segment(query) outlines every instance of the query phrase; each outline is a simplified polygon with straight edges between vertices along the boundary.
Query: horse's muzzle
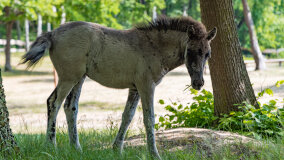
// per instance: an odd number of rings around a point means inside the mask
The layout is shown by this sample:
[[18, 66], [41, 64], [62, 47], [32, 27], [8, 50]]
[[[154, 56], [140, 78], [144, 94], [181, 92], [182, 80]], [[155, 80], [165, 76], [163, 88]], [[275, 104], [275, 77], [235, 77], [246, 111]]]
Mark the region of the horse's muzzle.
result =
[[193, 80], [192, 85], [192, 87], [196, 90], [200, 90], [203, 85], [204, 85], [204, 79], [203, 78], [198, 80]]

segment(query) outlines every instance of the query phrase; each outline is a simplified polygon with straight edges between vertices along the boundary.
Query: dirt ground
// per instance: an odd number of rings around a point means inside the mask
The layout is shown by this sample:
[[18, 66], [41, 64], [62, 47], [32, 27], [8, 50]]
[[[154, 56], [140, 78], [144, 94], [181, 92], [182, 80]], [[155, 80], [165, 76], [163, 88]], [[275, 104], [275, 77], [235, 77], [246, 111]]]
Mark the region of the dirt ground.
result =
[[[25, 67], [23, 66], [17, 66], [16, 69], [18, 70], [19, 74], [13, 76], [3, 73], [3, 80], [6, 96], [7, 104], [10, 114], [10, 121], [11, 127], [14, 132], [44, 132], [46, 128], [46, 100], [54, 88], [52, 68], [48, 57], [43, 62], [39, 67], [34, 69], [31, 75], [23, 74], [21, 70]], [[87, 78], [82, 89], [82, 93], [80, 99], [80, 104], [78, 118], [78, 128], [93, 128], [95, 129], [104, 128], [111, 125], [119, 125], [125, 102], [127, 98], [128, 91], [125, 89], [122, 90], [107, 88]], [[185, 67], [182, 66], [172, 71], [164, 77], [164, 79], [156, 89], [154, 102], [156, 115], [161, 115], [166, 113], [162, 106], [158, 104], [158, 100], [162, 99], [169, 103], [172, 101], [180, 102], [185, 104], [192, 101], [192, 97], [188, 91], [184, 91], [186, 85], [190, 84], [190, 78]], [[277, 98], [283, 100], [284, 94], [284, 84], [279, 89], [274, 86], [277, 80], [284, 80], [284, 66], [278, 68], [278, 64], [269, 65], [267, 70], [261, 71], [253, 71], [253, 66], [249, 67], [248, 68], [250, 78], [256, 93], [265, 88], [271, 87], [274, 92], [274, 99]], [[140, 128], [143, 126], [142, 121], [141, 105], [139, 103], [139, 106], [132, 124], [130, 128]], [[57, 126], [66, 128], [66, 122], [63, 108], [61, 108], [58, 117]], [[204, 89], [212, 91], [210, 76], [208, 73], [204, 75], [205, 83]], [[260, 99], [261, 102], [266, 102], [272, 97], [266, 96]], [[14, 60], [14, 66], [16, 66], [17, 60]]]

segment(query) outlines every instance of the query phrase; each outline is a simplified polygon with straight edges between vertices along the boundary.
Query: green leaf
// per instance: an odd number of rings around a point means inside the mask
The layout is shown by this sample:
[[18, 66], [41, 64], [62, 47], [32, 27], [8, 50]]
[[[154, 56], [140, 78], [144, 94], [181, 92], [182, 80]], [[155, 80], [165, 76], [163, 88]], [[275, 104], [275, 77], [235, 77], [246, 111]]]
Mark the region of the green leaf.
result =
[[273, 96], [273, 91], [269, 88], [268, 88], [264, 90], [265, 93], [271, 96]]
[[165, 121], [164, 117], [160, 116], [159, 118], [159, 122], [164, 122]]
[[179, 110], [182, 109], [183, 105], [181, 103], [178, 107]]
[[246, 124], [253, 124], [253, 121], [251, 120], [243, 120], [243, 123]]
[[271, 100], [270, 99], [269, 104], [275, 106], [277, 102], [275, 100]]
[[263, 132], [269, 133], [267, 134], [272, 134], [275, 133], [271, 130], [266, 130]]
[[280, 87], [280, 85], [284, 84], [284, 80], [279, 80], [281, 81], [277, 81], [275, 86], [278, 87]]
[[198, 91], [192, 88], [190, 88], [191, 94], [196, 95], [198, 94]]
[[159, 103], [163, 105], [164, 104], [165, 104], [164, 100], [160, 99], [159, 102]]
[[229, 115], [235, 115], [235, 112], [233, 111], [229, 113], [231, 114]]

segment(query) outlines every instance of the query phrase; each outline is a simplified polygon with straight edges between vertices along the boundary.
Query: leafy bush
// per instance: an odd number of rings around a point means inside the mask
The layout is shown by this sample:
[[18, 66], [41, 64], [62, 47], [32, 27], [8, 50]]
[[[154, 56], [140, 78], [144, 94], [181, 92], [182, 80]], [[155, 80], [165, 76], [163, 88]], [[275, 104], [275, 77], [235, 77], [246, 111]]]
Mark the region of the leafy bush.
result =
[[[175, 102], [170, 105], [166, 105], [165, 109], [171, 113], [172, 114], [167, 114], [164, 116], [160, 116], [159, 119], [159, 123], [155, 125], [157, 129], [161, 127], [163, 127], [167, 129], [169, 128], [186, 127], [202, 127], [207, 128], [211, 126], [212, 126], [214, 120], [218, 119], [217, 118], [214, 114], [214, 102], [213, 95], [211, 92], [204, 89], [198, 94], [198, 91], [194, 90], [195, 89], [190, 89], [191, 93], [195, 95], [193, 98], [194, 102], [189, 105], [184, 107], [182, 104], [178, 104]], [[160, 100], [159, 102], [160, 104], [164, 104], [164, 100]]]
[[[253, 106], [245, 102], [242, 104], [237, 105], [240, 111], [233, 111], [229, 113], [229, 115], [223, 113], [222, 117], [218, 117], [214, 116], [214, 100], [213, 96], [211, 92], [204, 89], [200, 92], [190, 88], [191, 94], [194, 94], [193, 100], [195, 101], [185, 106], [181, 104], [173, 103], [170, 105], [166, 105], [165, 109], [171, 113], [159, 117], [159, 122], [155, 125], [156, 129], [162, 128], [169, 129], [167, 128], [188, 127], [198, 127], [215, 129], [219, 129], [228, 131], [239, 132], [246, 135], [250, 135], [256, 138], [267, 137], [284, 137], [284, 108], [276, 105], [278, 104], [278, 100], [270, 100], [269, 103], [261, 105], [258, 101], [260, 107], [261, 108], [257, 109]], [[273, 91], [270, 89], [266, 89], [259, 93], [258, 94], [258, 98], [263, 96], [265, 94], [273, 95]], [[284, 83], [284, 80], [276, 83], [277, 88]], [[159, 104], [165, 104], [163, 100], [159, 100]]]
[[218, 124], [218, 129], [233, 131], [241, 132], [245, 134], [246, 135], [251, 135], [258, 139], [261, 137], [275, 137], [279, 136], [284, 137], [284, 130], [283, 132], [284, 127], [283, 123], [284, 117], [284, 109], [282, 108], [277, 108], [275, 100], [270, 100], [268, 104], [264, 104], [259, 108], [261, 109], [257, 109], [253, 106], [247, 103], [243, 103], [245, 104], [239, 106], [240, 111], [236, 112], [231, 111], [229, 115], [224, 115], [219, 119]]

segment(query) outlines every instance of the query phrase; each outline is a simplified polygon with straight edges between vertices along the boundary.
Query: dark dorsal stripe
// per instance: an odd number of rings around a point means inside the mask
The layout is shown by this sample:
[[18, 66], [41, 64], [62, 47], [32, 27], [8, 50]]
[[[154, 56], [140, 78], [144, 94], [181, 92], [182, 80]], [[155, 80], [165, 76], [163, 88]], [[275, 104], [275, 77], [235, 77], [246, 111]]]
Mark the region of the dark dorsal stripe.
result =
[[162, 31], [173, 30], [182, 32], [186, 32], [189, 26], [192, 26], [194, 30], [194, 32], [193, 34], [195, 38], [201, 38], [205, 36], [206, 32], [205, 26], [201, 23], [188, 16], [188, 17], [171, 18], [163, 16], [164, 17], [160, 17], [153, 21], [151, 21], [147, 23], [141, 24], [136, 26], [135, 28], [139, 30], [148, 31], [155, 30]]

